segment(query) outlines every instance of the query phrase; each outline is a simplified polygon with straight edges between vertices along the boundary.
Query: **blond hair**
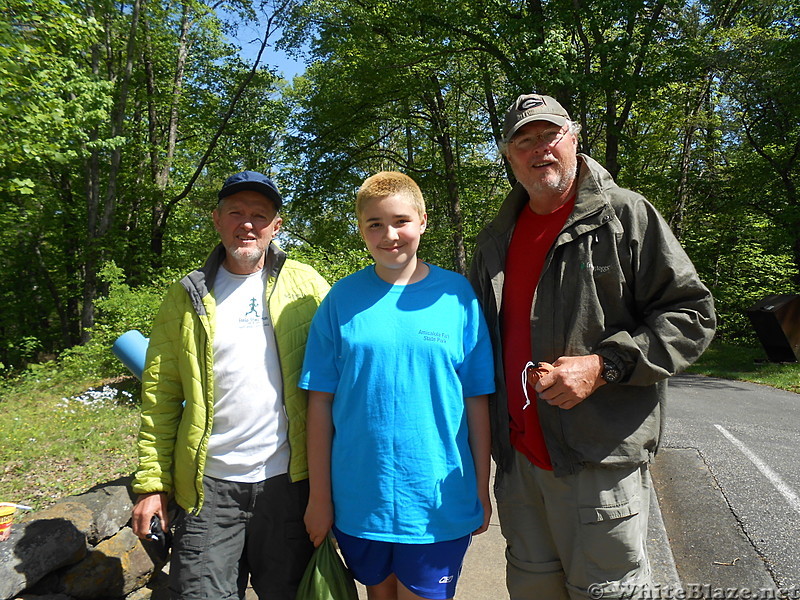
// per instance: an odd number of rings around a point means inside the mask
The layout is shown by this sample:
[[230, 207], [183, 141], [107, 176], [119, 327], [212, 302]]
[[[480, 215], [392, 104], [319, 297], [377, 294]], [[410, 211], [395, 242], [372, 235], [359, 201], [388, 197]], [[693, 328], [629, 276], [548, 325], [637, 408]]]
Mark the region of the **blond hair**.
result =
[[401, 195], [409, 199], [422, 219], [426, 211], [424, 199], [421, 190], [415, 181], [403, 173], [392, 171], [382, 171], [367, 178], [362, 184], [358, 191], [355, 204], [356, 214], [359, 219], [367, 202], [371, 200], [384, 198], [395, 195]]

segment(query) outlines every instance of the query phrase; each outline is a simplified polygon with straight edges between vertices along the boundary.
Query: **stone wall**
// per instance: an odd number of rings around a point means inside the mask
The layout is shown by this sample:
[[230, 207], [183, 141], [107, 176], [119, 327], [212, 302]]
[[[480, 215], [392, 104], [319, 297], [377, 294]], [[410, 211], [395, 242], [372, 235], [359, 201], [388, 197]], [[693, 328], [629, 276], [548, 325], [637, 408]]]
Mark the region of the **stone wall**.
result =
[[129, 477], [96, 487], [84, 494], [66, 498], [43, 510], [20, 517], [18, 512], [9, 540], [0, 543], [0, 600], [159, 600], [166, 598], [164, 585], [165, 575], [160, 571], [164, 566], [150, 542], [143, 542], [134, 535], [129, 525], [133, 499], [129, 491]]

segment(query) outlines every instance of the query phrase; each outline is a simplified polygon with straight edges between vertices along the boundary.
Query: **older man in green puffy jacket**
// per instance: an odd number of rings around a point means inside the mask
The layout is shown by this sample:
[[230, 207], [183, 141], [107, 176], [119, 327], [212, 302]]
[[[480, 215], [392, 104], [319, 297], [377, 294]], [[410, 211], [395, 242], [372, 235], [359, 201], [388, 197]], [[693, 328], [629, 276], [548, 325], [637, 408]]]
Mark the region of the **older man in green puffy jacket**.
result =
[[180, 509], [175, 522], [169, 588], [173, 599], [203, 599], [242, 598], [249, 579], [260, 599], [294, 600], [296, 588], [313, 550], [302, 522], [308, 495], [306, 451], [306, 392], [297, 387], [310, 320], [330, 286], [313, 268], [287, 258], [272, 240], [281, 227], [282, 196], [270, 177], [248, 170], [227, 179], [219, 193], [219, 203], [211, 215], [221, 240], [202, 268], [195, 270], [170, 288], [153, 324], [143, 377], [141, 428], [138, 441], [139, 465], [132, 486], [138, 497], [133, 513], [133, 528], [138, 537], [147, 538], [155, 515], [168, 527], [168, 500], [173, 497]]

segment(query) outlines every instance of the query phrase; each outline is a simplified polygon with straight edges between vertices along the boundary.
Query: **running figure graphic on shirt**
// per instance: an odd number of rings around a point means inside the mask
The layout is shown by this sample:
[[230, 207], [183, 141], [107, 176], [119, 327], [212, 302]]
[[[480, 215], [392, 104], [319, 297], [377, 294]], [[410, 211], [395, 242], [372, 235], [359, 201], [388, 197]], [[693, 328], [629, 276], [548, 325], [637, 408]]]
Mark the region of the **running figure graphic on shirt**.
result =
[[257, 299], [255, 298], [251, 298], [250, 305], [250, 310], [244, 315], [246, 316], [252, 313], [257, 317], [259, 316], [257, 308]]

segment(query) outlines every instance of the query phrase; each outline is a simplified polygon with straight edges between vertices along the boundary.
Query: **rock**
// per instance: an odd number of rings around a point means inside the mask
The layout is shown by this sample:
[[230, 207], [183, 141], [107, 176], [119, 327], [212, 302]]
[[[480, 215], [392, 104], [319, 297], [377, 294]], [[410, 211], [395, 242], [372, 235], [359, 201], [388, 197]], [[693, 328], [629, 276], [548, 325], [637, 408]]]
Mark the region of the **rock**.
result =
[[161, 572], [157, 572], [152, 577], [146, 586], [139, 589], [126, 596], [125, 600], [170, 600], [170, 595], [168, 587], [168, 581], [169, 577], [167, 573]]
[[88, 543], [93, 545], [116, 534], [130, 519], [133, 503], [129, 488], [130, 477], [126, 477], [94, 488], [83, 494], [62, 500], [41, 511], [26, 516], [23, 521], [50, 519], [66, 519], [72, 521], [79, 530], [86, 534]]
[[146, 585], [155, 568], [154, 563], [143, 546], [130, 528], [126, 527], [115, 535], [95, 546], [81, 562], [64, 570], [60, 575], [60, 584], [59, 591], [78, 599], [89, 599], [125, 596], [131, 592]]
[[62, 594], [51, 594], [41, 595], [25, 594], [15, 598], [14, 600], [76, 600], [69, 596]]
[[150, 542], [142, 543], [127, 526], [133, 505], [129, 477], [98, 486], [81, 495], [69, 497], [41, 511], [26, 515], [13, 526], [10, 540], [0, 543], [0, 599], [31, 600], [105, 600], [127, 596], [131, 600], [166, 598], [166, 576], [159, 573], [163, 560]]
[[0, 543], [0, 598], [12, 598], [56, 569], [76, 563], [84, 557], [87, 551], [86, 536], [70, 521], [63, 519], [45, 519], [14, 524], [10, 538], [5, 542]]

